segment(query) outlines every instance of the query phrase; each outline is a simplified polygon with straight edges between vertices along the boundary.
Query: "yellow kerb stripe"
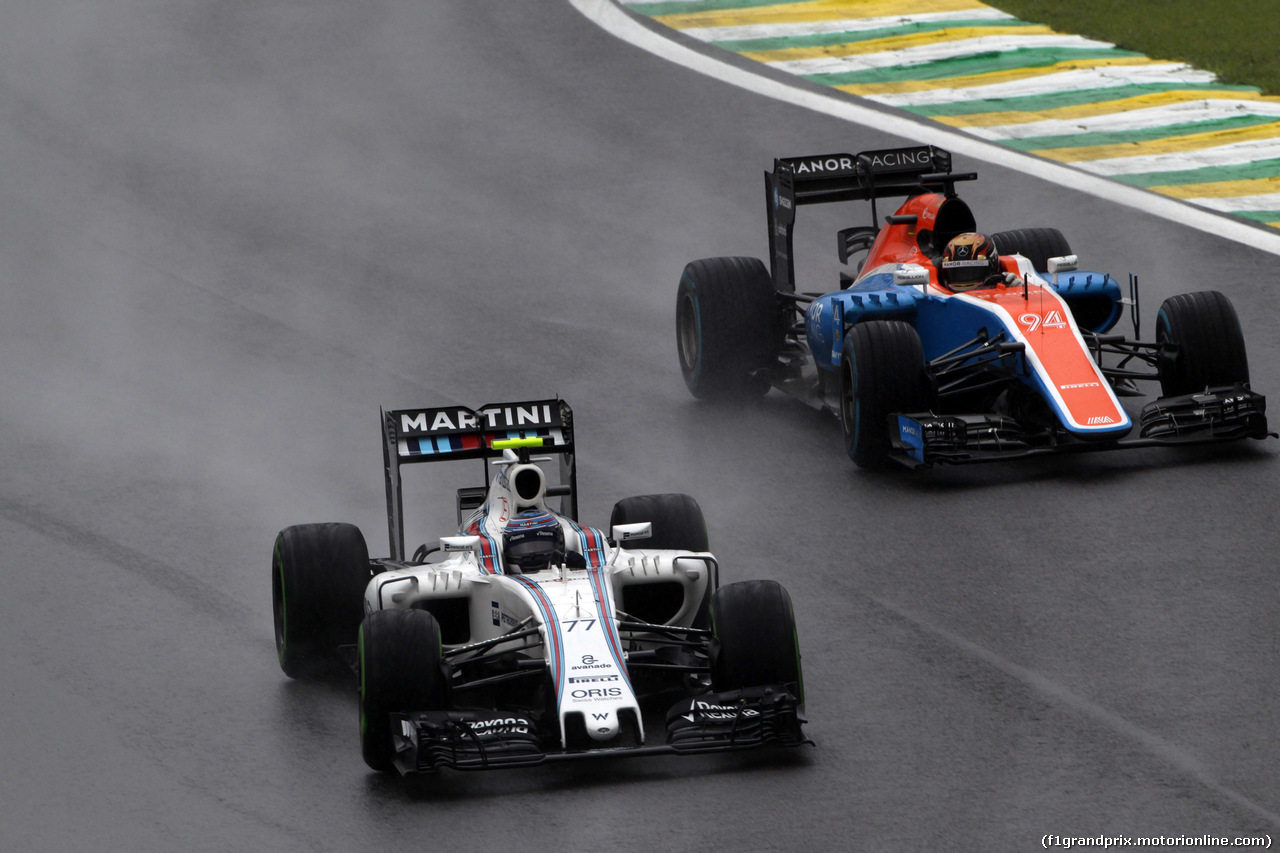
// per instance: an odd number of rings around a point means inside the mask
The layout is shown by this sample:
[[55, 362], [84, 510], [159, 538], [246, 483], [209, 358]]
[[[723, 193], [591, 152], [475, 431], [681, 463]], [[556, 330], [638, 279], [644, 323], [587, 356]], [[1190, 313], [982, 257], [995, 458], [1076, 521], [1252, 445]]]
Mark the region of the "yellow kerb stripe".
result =
[[1155, 64], [1155, 60], [1144, 57], [1120, 57], [1112, 59], [1071, 60], [1047, 65], [1005, 70], [957, 77], [884, 83], [848, 84], [833, 87], [852, 94], [867, 95], [896, 94], [951, 88], [957, 89], [1010, 82], [1067, 71], [1087, 69], [1110, 66]]
[[1212, 182], [1195, 184], [1154, 186], [1149, 189], [1159, 193], [1181, 199], [1198, 198], [1225, 198], [1271, 194], [1280, 192], [1280, 175], [1267, 178], [1244, 180]]
[[744, 57], [762, 62], [792, 61], [828, 57], [849, 56], [894, 51], [931, 44], [936, 44], [988, 36], [1023, 35], [1051, 35], [1055, 32], [1047, 26], [1003, 26], [946, 28], [933, 31], [825, 46], [788, 48], [742, 53]]
[[1034, 153], [1062, 162], [1078, 162], [1132, 156], [1152, 155], [1190, 151], [1232, 144], [1259, 139], [1280, 138], [1280, 121], [1231, 130], [1212, 131], [1140, 142], [1094, 146], [1040, 149]]
[[919, 14], [991, 8], [976, 0], [913, 0], [905, 10], [902, 0], [816, 0], [816, 2], [799, 2], [732, 10], [717, 10], [655, 17], [656, 21], [676, 29], [767, 24], [772, 23], [797, 23], [830, 20], [885, 17], [906, 14]]
[[1265, 99], [1259, 93], [1243, 91], [1201, 90], [1172, 90], [1140, 96], [1058, 108], [1035, 112], [1017, 111], [984, 113], [967, 115], [934, 117], [936, 121], [956, 127], [985, 127], [1048, 120], [1071, 120], [1207, 99], [1258, 100]]

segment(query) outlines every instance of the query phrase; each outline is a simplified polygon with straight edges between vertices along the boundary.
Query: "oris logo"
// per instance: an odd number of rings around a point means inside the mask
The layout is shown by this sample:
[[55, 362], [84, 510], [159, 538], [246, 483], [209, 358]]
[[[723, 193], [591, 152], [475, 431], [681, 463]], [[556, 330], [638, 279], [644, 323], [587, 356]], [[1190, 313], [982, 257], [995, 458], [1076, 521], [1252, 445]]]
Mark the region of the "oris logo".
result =
[[600, 699], [617, 698], [622, 696], [622, 689], [619, 687], [612, 687], [608, 688], [580, 688], [572, 690], [570, 694], [572, 699], [580, 701], [587, 701]]

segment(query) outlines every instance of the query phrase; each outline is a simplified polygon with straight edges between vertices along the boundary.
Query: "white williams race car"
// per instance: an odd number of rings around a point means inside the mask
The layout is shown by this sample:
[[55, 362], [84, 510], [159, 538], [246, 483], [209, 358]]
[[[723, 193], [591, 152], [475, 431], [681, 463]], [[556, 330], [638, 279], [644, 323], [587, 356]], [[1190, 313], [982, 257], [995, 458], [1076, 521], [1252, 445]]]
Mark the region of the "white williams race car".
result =
[[[776, 581], [750, 581], [720, 586], [700, 507], [686, 494], [645, 495], [620, 500], [613, 509], [610, 533], [578, 524], [572, 410], [560, 399], [532, 402], [383, 412], [383, 435], [391, 558], [370, 560], [361, 530], [347, 523], [289, 526], [277, 536], [271, 568], [277, 653], [284, 673], [295, 678], [319, 676], [345, 661], [359, 673], [360, 739], [366, 764], [377, 771], [428, 772], [441, 768], [488, 769], [567, 758], [701, 752], [804, 744], [803, 682], [790, 597]], [[457, 490], [458, 530], [405, 556], [401, 465], [478, 458], [495, 471], [490, 485]], [[559, 484], [549, 484], [542, 463], [558, 461]]]

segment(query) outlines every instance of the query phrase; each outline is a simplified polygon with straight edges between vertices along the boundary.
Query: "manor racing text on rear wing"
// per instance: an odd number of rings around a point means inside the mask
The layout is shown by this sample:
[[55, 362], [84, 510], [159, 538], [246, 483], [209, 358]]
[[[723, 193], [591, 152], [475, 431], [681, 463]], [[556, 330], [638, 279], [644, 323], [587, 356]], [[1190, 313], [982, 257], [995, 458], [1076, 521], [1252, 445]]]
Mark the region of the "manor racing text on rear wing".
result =
[[[382, 411], [383, 444], [390, 546], [393, 560], [405, 559], [401, 465], [429, 462], [474, 459], [486, 460], [503, 457], [502, 450], [493, 448], [493, 441], [541, 438], [543, 443], [537, 453], [559, 457], [560, 484], [548, 486], [546, 495], [561, 498], [561, 514], [577, 519], [577, 493], [572, 411], [566, 402], [557, 399], [488, 404], [475, 410], [460, 406]], [[481, 487], [459, 490], [459, 503], [483, 497], [485, 489]], [[488, 482], [487, 467], [480, 483]]]

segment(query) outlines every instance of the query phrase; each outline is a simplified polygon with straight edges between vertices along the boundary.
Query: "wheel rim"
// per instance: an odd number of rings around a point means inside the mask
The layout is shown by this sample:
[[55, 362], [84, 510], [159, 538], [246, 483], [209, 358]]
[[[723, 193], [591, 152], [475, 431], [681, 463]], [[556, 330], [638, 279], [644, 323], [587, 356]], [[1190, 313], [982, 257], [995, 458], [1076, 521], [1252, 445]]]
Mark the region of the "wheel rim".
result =
[[851, 444], [855, 440], [857, 417], [857, 402], [854, 387], [852, 363], [846, 358], [841, 365], [841, 420], [847, 443]]
[[283, 662], [286, 654], [287, 624], [286, 604], [282, 574], [283, 570], [282, 562], [277, 551], [273, 564], [272, 580], [273, 590], [273, 617], [278, 658]]
[[696, 299], [692, 293], [682, 291], [678, 304], [678, 312], [677, 316], [679, 353], [682, 367], [688, 372], [696, 367], [700, 354], [700, 331]]

